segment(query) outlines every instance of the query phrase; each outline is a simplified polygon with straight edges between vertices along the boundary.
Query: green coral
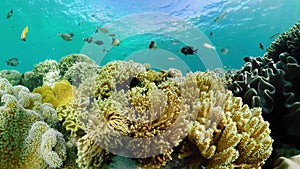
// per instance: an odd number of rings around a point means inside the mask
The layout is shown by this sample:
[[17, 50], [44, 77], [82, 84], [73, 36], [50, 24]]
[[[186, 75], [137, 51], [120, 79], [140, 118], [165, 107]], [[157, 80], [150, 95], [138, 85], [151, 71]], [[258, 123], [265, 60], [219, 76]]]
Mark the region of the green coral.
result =
[[46, 60], [44, 61], [39, 63], [35, 65], [29, 78], [38, 83], [36, 84], [34, 84], [33, 88], [35, 88], [39, 86], [42, 86], [43, 84], [51, 86], [51, 84], [52, 84], [56, 83], [54, 82], [60, 79], [59, 72], [60, 74], [59, 69], [57, 61], [53, 60]]
[[84, 81], [85, 81], [88, 76], [93, 76], [97, 74], [99, 72], [100, 66], [95, 63], [89, 61], [87, 62], [77, 62], [75, 63], [67, 70], [62, 78], [63, 79], [68, 80], [72, 85], [77, 87]]
[[21, 76], [20, 72], [19, 72], [15, 70], [1, 70], [0, 73], [0, 78], [6, 78], [13, 86], [18, 85], [21, 83]]
[[61, 77], [64, 77], [65, 73], [66, 74], [70, 67], [71, 67], [75, 64], [79, 62], [84, 62], [92, 64], [95, 64], [95, 62], [87, 56], [83, 54], [77, 54], [73, 53], [75, 54], [70, 54], [66, 56], [62, 57], [58, 63], [58, 69], [59, 67]]

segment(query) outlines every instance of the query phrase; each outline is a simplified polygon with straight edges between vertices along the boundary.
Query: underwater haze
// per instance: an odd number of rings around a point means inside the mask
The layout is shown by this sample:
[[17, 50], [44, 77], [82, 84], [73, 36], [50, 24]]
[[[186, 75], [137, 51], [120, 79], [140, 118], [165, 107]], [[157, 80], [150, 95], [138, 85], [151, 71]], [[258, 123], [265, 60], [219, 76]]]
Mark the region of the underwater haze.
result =
[[[26, 1], [14, 0], [4, 0], [0, 8], [1, 42], [0, 48], [1, 52], [0, 69], [13, 69], [23, 72], [31, 70], [34, 65], [47, 59], [60, 60], [60, 58], [71, 53], [84, 53], [101, 65], [113, 60], [134, 60], [138, 62], [149, 63], [158, 69], [170, 67], [178, 68], [185, 72], [187, 68], [192, 71], [209, 69], [221, 66], [225, 68], [238, 69], [244, 64], [243, 57], [248, 56], [262, 56], [267, 48], [276, 37], [270, 37], [287, 30], [299, 20], [300, 0], [179, 0], [141, 1], [125, 0], [121, 1], [117, 0], [33, 0]], [[96, 27], [108, 26], [108, 33], [114, 33], [121, 41], [120, 46], [111, 46], [111, 37], [101, 32], [95, 34]], [[179, 51], [186, 44], [198, 49], [197, 55], [184, 55]], [[93, 37], [104, 42], [102, 46], [82, 40], [88, 37]], [[60, 37], [58, 33], [73, 33], [74, 36], [71, 41], [66, 41]], [[6, 61], [11, 58], [18, 58], [20, 63], [16, 66], [7, 65]], [[152, 40], [156, 42], [158, 50], [153, 51], [148, 49], [148, 45]], [[28, 25], [26, 41], [20, 39], [22, 31]], [[204, 43], [211, 44], [215, 49], [203, 47]], [[7, 14], [13, 8], [13, 15], [7, 20]], [[228, 49], [228, 53], [222, 55], [221, 50], [225, 48]], [[176, 24], [168, 21], [168, 17], [176, 20]], [[216, 60], [208, 60], [214, 57], [219, 64], [212, 66]], [[158, 27], [149, 28], [148, 23]], [[260, 43], [264, 46], [264, 51], [259, 47]], [[124, 22], [130, 19], [134, 22]], [[166, 33], [171, 30], [171, 34]], [[217, 20], [223, 14], [225, 15]], [[138, 18], [135, 24], [135, 18]]]

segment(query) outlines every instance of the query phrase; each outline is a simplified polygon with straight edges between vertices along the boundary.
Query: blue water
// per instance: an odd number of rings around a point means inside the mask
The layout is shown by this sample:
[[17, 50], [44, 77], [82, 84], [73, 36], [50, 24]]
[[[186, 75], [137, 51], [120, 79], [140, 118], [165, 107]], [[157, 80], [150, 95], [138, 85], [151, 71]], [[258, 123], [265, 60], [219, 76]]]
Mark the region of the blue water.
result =
[[[71, 53], [85, 53], [101, 65], [113, 60], [128, 60], [132, 59], [139, 62], [148, 62], [158, 68], [174, 67], [184, 71], [188, 69], [194, 71], [215, 68], [213, 67], [240, 68], [243, 64], [243, 56], [261, 56], [266, 52], [259, 48], [259, 43], [264, 43], [265, 50], [274, 39], [268, 38], [274, 34], [286, 31], [300, 19], [300, 0], [192, 0], [155, 0], [151, 1], [115, 0], [33, 0], [26, 1], [14, 0], [3, 0], [0, 7], [0, 35], [1, 39], [0, 52], [0, 69], [15, 69], [21, 72], [32, 70], [34, 65], [46, 59], [53, 59], [58, 60], [62, 57]], [[95, 33], [96, 26], [107, 26], [109, 33], [117, 33], [116, 38], [122, 39], [119, 46], [111, 47], [111, 37], [101, 32]], [[198, 49], [198, 55], [185, 56], [178, 51], [185, 45], [192, 45]], [[105, 45], [86, 44], [82, 39], [90, 36], [105, 41]], [[5, 61], [15, 56], [21, 61], [17, 67], [7, 66]], [[56, 34], [73, 32], [75, 36], [72, 41], [65, 41]], [[20, 40], [20, 35], [23, 29], [27, 24], [29, 28], [26, 42]], [[140, 18], [139, 23], [120, 22], [125, 18], [133, 19], [145, 14], [146, 19]], [[147, 49], [151, 39], [157, 43], [158, 49], [154, 51]], [[230, 12], [217, 24], [213, 21], [226, 10]], [[207, 42], [216, 47], [215, 51], [201, 46]], [[177, 19], [176, 23], [163, 19], [163, 15]], [[11, 9], [15, 10], [11, 19], [6, 19], [6, 15]], [[225, 47], [229, 49], [229, 53], [225, 55], [221, 54], [220, 50]], [[103, 48], [109, 48], [109, 53], [103, 52]], [[181, 40], [179, 44], [171, 44], [177, 40]], [[211, 37], [207, 36], [211, 32], [215, 34]], [[154, 18], [147, 18], [148, 14]], [[196, 26], [191, 29], [190, 25]]]

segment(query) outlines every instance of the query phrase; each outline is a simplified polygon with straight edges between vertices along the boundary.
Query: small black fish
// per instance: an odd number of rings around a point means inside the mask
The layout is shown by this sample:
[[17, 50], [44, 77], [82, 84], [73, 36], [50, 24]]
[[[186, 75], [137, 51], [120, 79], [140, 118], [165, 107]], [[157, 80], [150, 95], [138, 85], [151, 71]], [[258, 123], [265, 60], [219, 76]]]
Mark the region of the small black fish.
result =
[[215, 34], [212, 32], [210, 32], [209, 35], [211, 37]]
[[184, 46], [181, 50], [181, 52], [185, 55], [194, 55], [192, 54], [197, 53], [198, 49], [196, 49], [194, 50], [192, 46]]
[[8, 19], [12, 17], [11, 16], [13, 15], [13, 9], [11, 9], [8, 13], [6, 18]]
[[7, 65], [13, 66], [17, 66], [19, 63], [19, 62], [18, 58], [12, 58], [6, 61]]
[[155, 42], [154, 41], [150, 41], [152, 42], [150, 43], [148, 48], [154, 50], [158, 47], [157, 46]]
[[259, 43], [259, 45], [260, 49], [264, 50], [264, 47], [262, 43]]

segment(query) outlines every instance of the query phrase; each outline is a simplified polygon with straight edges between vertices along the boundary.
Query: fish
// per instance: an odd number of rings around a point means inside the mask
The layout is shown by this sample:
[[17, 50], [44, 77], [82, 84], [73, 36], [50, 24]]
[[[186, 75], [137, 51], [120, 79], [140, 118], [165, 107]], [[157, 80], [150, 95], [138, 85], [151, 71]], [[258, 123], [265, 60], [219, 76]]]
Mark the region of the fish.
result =
[[117, 35], [113, 33], [109, 33], [111, 34], [107, 34], [111, 37], [113, 37]]
[[17, 66], [19, 63], [19, 62], [18, 58], [12, 58], [6, 61], [7, 65], [13, 66]]
[[212, 32], [210, 32], [209, 35], [211, 37], [215, 34]]
[[278, 36], [280, 33], [277, 33], [269, 37], [269, 39], [272, 39]]
[[224, 55], [229, 53], [229, 49], [227, 48], [222, 48], [220, 52], [222, 53], [220, 54], [224, 54]]
[[215, 50], [215, 46], [211, 46], [213, 45], [207, 43], [203, 43], [203, 46], [206, 48]]
[[194, 50], [192, 46], [183, 46], [185, 47], [181, 48], [180, 52], [181, 52], [185, 55], [194, 55], [192, 54], [197, 53], [198, 49], [196, 49]]
[[100, 40], [96, 40], [98, 41], [94, 41], [95, 44], [100, 45], [104, 44], [104, 42]]
[[260, 49], [264, 50], [264, 47], [262, 43], [259, 43], [259, 45]]
[[153, 41], [151, 41], [148, 48], [152, 50], [155, 50], [157, 48], [157, 44]]
[[118, 46], [120, 43], [119, 39], [115, 38], [112, 38], [112, 42], [111, 45], [114, 46]]
[[99, 31], [103, 33], [108, 33], [108, 29], [104, 27], [98, 27], [97, 25], [97, 28], [95, 32], [96, 33]]
[[6, 18], [8, 19], [12, 17], [13, 13], [13, 9], [11, 9], [7, 14]]
[[223, 20], [224, 17], [228, 14], [229, 10], [228, 9], [224, 11], [221, 15], [217, 17], [214, 21], [216, 23], [221, 22], [219, 21]]
[[93, 41], [93, 37], [86, 37], [88, 38], [83, 38], [83, 41], [87, 41], [85, 42], [90, 43]]
[[59, 33], [58, 36], [61, 36], [63, 40], [67, 41], [71, 41], [74, 35], [73, 33], [62, 33], [64, 34]]
[[23, 30], [21, 34], [21, 40], [26, 41], [26, 39], [28, 31], [28, 26], [26, 26]]

